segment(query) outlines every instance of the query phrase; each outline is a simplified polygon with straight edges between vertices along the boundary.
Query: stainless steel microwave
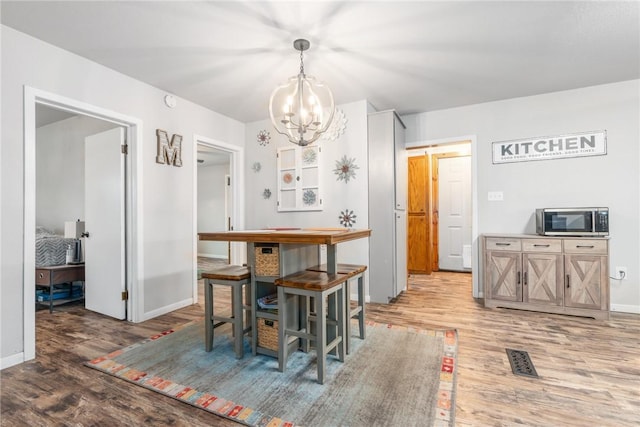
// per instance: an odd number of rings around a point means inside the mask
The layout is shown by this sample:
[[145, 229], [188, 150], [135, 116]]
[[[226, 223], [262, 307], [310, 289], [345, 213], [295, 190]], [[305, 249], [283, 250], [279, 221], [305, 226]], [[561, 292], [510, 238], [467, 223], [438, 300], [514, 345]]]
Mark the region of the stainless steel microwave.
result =
[[598, 207], [596, 208], [554, 208], [536, 209], [536, 233], [540, 235], [555, 236], [609, 236], [609, 209], [604, 207]]

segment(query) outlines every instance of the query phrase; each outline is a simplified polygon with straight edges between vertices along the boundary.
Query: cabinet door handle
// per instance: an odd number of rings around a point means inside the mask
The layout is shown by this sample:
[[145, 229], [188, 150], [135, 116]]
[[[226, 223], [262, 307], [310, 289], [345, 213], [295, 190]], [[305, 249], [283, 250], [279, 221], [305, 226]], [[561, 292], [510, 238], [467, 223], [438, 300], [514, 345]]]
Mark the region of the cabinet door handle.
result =
[[496, 246], [509, 246], [512, 244], [510, 243], [504, 243], [498, 242], [497, 241]]
[[521, 282], [521, 273], [519, 272], [517, 272], [517, 284], [519, 285]]
[[527, 274], [526, 270], [523, 275], [523, 285], [525, 285], [526, 286], [528, 281]]
[[568, 273], [566, 276], [566, 288], [569, 289], [570, 287], [570, 276]]
[[575, 247], [580, 248], [585, 248], [592, 249], [595, 247], [592, 245], [578, 245]]
[[546, 247], [544, 248], [551, 246], [548, 244], [534, 244], [534, 247]]

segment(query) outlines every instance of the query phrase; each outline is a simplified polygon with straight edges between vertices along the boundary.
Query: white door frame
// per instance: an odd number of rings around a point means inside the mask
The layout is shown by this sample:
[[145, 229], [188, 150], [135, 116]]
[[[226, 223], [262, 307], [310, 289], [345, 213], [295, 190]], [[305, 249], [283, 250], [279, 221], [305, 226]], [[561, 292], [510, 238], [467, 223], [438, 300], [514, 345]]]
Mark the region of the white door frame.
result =
[[[193, 184], [194, 188], [193, 209], [193, 275], [193, 300], [195, 304], [198, 300], [198, 286], [197, 263], [198, 244], [197, 215], [198, 192], [197, 177], [197, 149], [199, 144], [222, 151], [229, 154], [230, 158], [230, 169], [229, 173], [232, 181], [232, 205], [231, 210], [233, 214], [231, 221], [232, 230], [244, 230], [245, 215], [244, 212], [245, 207], [244, 196], [244, 148], [198, 135], [194, 135], [193, 152]], [[231, 253], [230, 264], [242, 265], [247, 262], [246, 257], [246, 244], [239, 242], [233, 242], [231, 245]]]
[[473, 288], [472, 293], [474, 298], [483, 298], [483, 291], [480, 287], [480, 283], [479, 278], [482, 273], [481, 267], [479, 261], [479, 255], [478, 246], [479, 242], [478, 235], [478, 192], [477, 188], [478, 178], [477, 138], [476, 135], [465, 135], [463, 136], [446, 138], [408, 143], [405, 146], [407, 149], [441, 145], [453, 144], [462, 141], [470, 140], [471, 152], [471, 176], [472, 182], [471, 186], [472, 198], [472, 226], [471, 234], [472, 244], [472, 278]]
[[143, 275], [143, 254], [141, 242], [143, 242], [143, 228], [140, 222], [143, 217], [142, 201], [140, 197], [142, 182], [138, 177], [142, 170], [141, 142], [143, 133], [142, 120], [128, 116], [90, 104], [25, 85], [24, 90], [24, 230], [23, 253], [24, 265], [23, 276], [24, 290], [23, 294], [24, 330], [24, 362], [35, 358], [35, 254], [36, 202], [36, 103], [72, 113], [91, 117], [116, 124], [125, 128], [129, 150], [127, 158], [128, 175], [126, 205], [126, 272], [129, 295], [127, 306], [127, 321], [139, 322], [144, 305], [142, 285], [137, 282]]

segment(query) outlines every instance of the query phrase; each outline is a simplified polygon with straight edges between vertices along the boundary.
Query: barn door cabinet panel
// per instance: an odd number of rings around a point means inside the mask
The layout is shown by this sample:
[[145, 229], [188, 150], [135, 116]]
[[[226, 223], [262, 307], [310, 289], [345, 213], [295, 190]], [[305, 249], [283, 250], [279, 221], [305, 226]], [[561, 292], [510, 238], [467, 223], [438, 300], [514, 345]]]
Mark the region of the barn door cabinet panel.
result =
[[566, 239], [565, 244], [565, 284], [564, 306], [597, 310], [602, 308], [606, 304], [608, 309], [609, 293], [609, 287], [602, 284], [608, 282], [608, 252], [607, 241], [596, 239], [581, 240], [577, 239]]
[[549, 237], [522, 235], [483, 235], [481, 241], [484, 271], [485, 307], [505, 307], [606, 319], [609, 315], [608, 246], [608, 239]]
[[492, 250], [487, 252], [487, 280], [490, 285], [488, 289], [489, 295], [491, 295], [491, 299], [507, 301], [522, 301], [521, 272], [521, 254], [518, 252], [512, 252], [504, 250]]

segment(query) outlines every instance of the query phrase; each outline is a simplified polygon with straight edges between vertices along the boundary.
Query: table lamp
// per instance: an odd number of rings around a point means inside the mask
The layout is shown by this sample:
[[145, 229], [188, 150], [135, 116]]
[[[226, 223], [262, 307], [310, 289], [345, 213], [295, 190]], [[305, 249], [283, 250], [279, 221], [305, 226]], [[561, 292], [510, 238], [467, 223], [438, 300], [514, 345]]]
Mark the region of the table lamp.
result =
[[77, 221], [65, 221], [65, 238], [75, 239], [75, 242], [71, 259], [67, 259], [67, 264], [78, 264], [83, 262], [82, 246], [80, 238], [85, 236], [83, 235], [85, 228], [85, 222], [78, 219]]

